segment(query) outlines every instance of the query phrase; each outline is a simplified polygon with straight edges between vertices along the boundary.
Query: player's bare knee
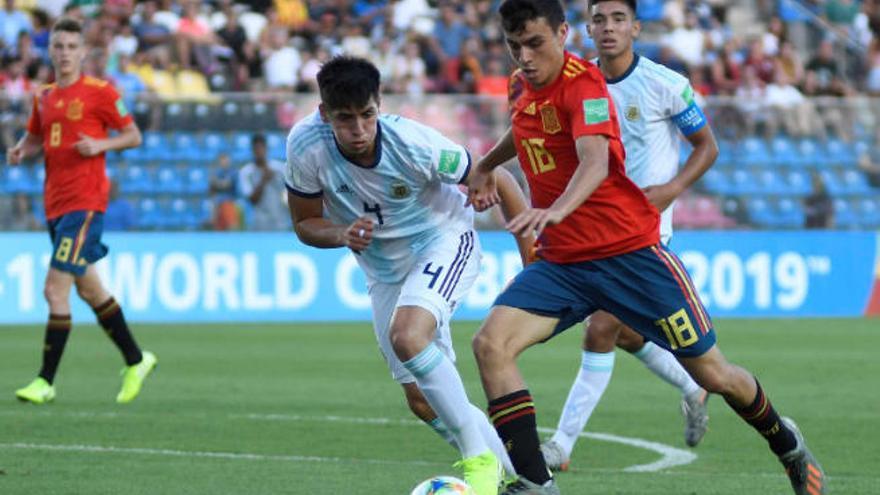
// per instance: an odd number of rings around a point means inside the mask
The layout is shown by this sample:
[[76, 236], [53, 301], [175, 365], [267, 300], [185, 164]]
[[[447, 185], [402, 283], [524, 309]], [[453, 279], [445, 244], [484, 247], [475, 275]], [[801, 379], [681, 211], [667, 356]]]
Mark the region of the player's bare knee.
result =
[[731, 376], [723, 366], [705, 366], [698, 370], [693, 376], [696, 382], [704, 389], [710, 393], [725, 395], [729, 394], [735, 387], [734, 383]]
[[429, 335], [425, 335], [419, 330], [402, 326], [393, 325], [389, 333], [390, 340], [395, 353], [401, 361], [406, 361], [416, 356], [430, 344], [431, 338]]
[[494, 362], [499, 360], [503, 360], [506, 354], [504, 344], [498, 336], [484, 330], [480, 330], [474, 337], [472, 341], [472, 349], [475, 357], [478, 363], [483, 364]]
[[51, 308], [56, 308], [60, 306], [65, 307], [69, 304], [69, 287], [64, 282], [56, 281], [50, 279], [46, 281], [43, 292], [44, 297]]
[[585, 350], [597, 353], [607, 353], [614, 351], [617, 333], [616, 328], [600, 325], [595, 326], [591, 324], [587, 331], [585, 339]]

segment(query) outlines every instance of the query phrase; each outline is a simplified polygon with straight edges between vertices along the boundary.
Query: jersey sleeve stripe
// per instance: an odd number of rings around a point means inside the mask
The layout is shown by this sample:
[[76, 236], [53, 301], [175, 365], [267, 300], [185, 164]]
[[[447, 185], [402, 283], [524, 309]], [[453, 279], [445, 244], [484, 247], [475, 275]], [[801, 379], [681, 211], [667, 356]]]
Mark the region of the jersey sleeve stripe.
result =
[[323, 196], [323, 191], [319, 191], [315, 193], [311, 193], [299, 190], [293, 187], [285, 182], [285, 186], [288, 191], [292, 194], [299, 197], [310, 199], [318, 198]]
[[472, 159], [470, 153], [465, 149], [466, 158], [467, 156], [467, 161], [465, 169], [458, 184], [464, 184], [467, 179], [468, 175], [469, 175], [472, 164]]

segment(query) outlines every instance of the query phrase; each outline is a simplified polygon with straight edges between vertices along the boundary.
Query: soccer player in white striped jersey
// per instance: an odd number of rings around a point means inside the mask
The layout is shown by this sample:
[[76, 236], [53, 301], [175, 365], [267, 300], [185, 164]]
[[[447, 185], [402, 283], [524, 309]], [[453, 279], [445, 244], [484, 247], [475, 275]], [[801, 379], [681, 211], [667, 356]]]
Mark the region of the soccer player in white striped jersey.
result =
[[[627, 176], [643, 189], [648, 198], [661, 212], [661, 241], [668, 245], [672, 236], [672, 214], [675, 199], [710, 168], [717, 156], [718, 150], [712, 131], [694, 97], [692, 87], [684, 76], [633, 52], [633, 42], [640, 32], [640, 24], [635, 18], [636, 0], [589, 0], [588, 29], [599, 52], [598, 64], [617, 110], [626, 157], [625, 162]], [[575, 443], [610, 381], [615, 357], [614, 344], [639, 358], [649, 370], [681, 391], [687, 445], [696, 446], [706, 432], [708, 417], [706, 410], [707, 394], [687, 373], [673, 355], [648, 341], [607, 312], [598, 311], [589, 318], [583, 344], [582, 366], [570, 391], [555, 433], [542, 447], [549, 467], [554, 470], [566, 470]], [[680, 134], [694, 146], [683, 167], [679, 171], [679, 148]]]
[[[411, 411], [461, 452], [464, 478], [478, 495], [497, 494], [501, 462], [510, 474], [515, 473], [499, 437], [481, 410], [470, 403], [455, 365], [449, 323], [454, 310], [479, 275], [480, 245], [473, 227], [473, 212], [458, 185], [466, 183], [471, 163], [468, 151], [429, 127], [401, 117], [379, 114], [379, 71], [364, 59], [340, 56], [325, 63], [317, 76], [321, 99], [319, 109], [294, 126], [287, 140], [287, 185], [290, 210], [296, 234], [303, 243], [320, 248], [348, 247], [367, 276], [376, 338], [394, 379], [401, 384]], [[525, 199], [511, 176], [507, 173], [496, 175], [504, 214], [509, 217], [526, 208]], [[534, 239], [519, 241], [521, 253], [527, 251]]]

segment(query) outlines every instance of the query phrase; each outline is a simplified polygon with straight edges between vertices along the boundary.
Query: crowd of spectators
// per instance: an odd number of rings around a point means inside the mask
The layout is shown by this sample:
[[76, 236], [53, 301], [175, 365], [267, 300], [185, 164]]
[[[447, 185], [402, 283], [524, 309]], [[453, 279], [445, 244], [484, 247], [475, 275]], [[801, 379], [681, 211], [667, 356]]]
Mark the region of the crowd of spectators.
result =
[[[48, 79], [48, 31], [57, 16], [66, 15], [84, 20], [93, 73], [111, 79], [126, 92], [150, 91], [168, 97], [202, 90], [265, 92], [314, 91], [317, 70], [328, 57], [343, 52], [371, 58], [381, 70], [386, 91], [411, 94], [430, 92], [504, 94], [511, 67], [495, 16], [499, 0], [261, 0], [238, 3], [228, 0], [201, 2], [193, 0], [99, 1], [4, 0], [5, 6], [0, 10], [2, 69], [0, 76], [4, 94], [14, 100]], [[746, 86], [753, 70], [760, 86], [792, 86], [805, 95], [846, 95], [858, 90], [880, 94], [880, 54], [873, 33], [880, 24], [880, 0], [758, 0], [772, 5], [764, 33], [733, 33], [726, 15], [732, 3], [719, 0], [643, 0], [645, 14], [652, 28], [646, 29], [648, 55], [691, 76], [703, 94], [733, 95]], [[585, 30], [586, 0], [567, 1], [573, 31], [568, 48], [589, 57], [595, 53]], [[812, 10], [826, 23], [821, 36], [801, 36], [794, 45], [788, 30], [798, 29], [807, 21], [791, 12], [791, 2]], [[851, 42], [863, 47], [860, 63], [841, 66], [842, 56]]]

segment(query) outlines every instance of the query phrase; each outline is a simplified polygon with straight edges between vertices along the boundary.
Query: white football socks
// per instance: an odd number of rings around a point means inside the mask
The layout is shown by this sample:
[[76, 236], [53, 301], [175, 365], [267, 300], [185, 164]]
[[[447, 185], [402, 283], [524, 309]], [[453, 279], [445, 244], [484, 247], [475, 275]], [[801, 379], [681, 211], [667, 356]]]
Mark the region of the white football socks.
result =
[[471, 411], [471, 405], [458, 372], [454, 365], [448, 358], [434, 343], [431, 343], [417, 355], [403, 364], [416, 379], [417, 385], [459, 448], [463, 459], [482, 454], [489, 449], [481, 433], [480, 428]]
[[581, 368], [571, 388], [556, 430], [552, 439], [563, 448], [567, 455], [570, 455], [576, 441], [586, 424], [608, 385], [612, 374], [615, 356], [615, 352], [603, 353], [595, 353], [588, 351], [583, 351]]
[[681, 365], [672, 353], [668, 352], [649, 341], [646, 341], [644, 346], [637, 352], [632, 354], [643, 362], [646, 367], [657, 376], [680, 390], [683, 396], [687, 396], [700, 390], [699, 386], [690, 376]]

